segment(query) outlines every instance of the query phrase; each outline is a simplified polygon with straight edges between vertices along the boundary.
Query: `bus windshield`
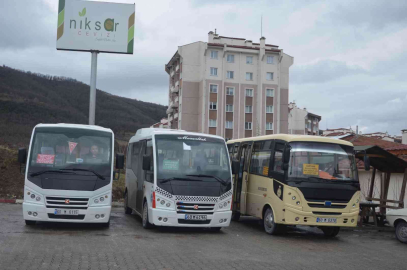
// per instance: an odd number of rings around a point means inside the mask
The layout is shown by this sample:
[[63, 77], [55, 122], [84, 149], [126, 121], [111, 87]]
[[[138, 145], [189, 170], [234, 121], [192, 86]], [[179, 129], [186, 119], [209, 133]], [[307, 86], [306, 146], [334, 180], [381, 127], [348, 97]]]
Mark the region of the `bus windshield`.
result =
[[74, 128], [38, 127], [35, 131], [31, 147], [31, 151], [29, 163], [28, 174], [32, 176], [39, 172], [50, 172], [66, 170], [78, 170], [91, 172], [105, 176], [110, 177], [111, 173], [112, 152], [112, 133], [94, 130]]
[[[220, 181], [223, 183], [230, 183], [230, 169], [227, 149], [224, 141], [219, 139], [206, 137], [178, 135], [156, 135], [157, 167], [157, 174], [158, 184], [161, 180], [171, 178], [194, 178], [194, 176], [201, 176], [200, 180], [213, 182]], [[212, 176], [210, 177], [202, 177], [204, 176]]]
[[353, 147], [338, 144], [334, 144], [313, 142], [294, 142], [289, 144], [291, 145], [290, 158], [288, 172], [288, 180], [311, 180], [325, 180], [332, 181], [337, 180], [354, 181], [358, 181], [357, 172], [353, 150]]

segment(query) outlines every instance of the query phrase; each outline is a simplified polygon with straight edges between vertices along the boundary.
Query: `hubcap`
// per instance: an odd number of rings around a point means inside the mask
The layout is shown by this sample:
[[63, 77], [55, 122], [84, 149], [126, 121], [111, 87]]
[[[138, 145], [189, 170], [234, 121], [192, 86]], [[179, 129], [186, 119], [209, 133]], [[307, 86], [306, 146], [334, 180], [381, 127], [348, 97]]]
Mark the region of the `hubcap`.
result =
[[266, 217], [266, 221], [265, 219], [267, 227], [271, 228], [272, 226], [273, 228], [273, 216], [270, 212]]
[[401, 226], [400, 232], [400, 236], [403, 238], [407, 238], [407, 226], [403, 226], [402, 228]]

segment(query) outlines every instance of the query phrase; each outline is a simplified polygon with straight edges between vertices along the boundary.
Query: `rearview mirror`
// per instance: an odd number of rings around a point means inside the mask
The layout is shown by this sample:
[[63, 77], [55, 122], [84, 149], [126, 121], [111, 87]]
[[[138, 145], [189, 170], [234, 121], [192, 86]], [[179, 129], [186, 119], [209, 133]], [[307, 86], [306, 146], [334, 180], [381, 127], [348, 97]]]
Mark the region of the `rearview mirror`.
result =
[[148, 171], [150, 170], [151, 164], [151, 160], [150, 156], [144, 155], [143, 158], [143, 165], [142, 163], [143, 170]]
[[26, 162], [27, 156], [27, 152], [26, 148], [19, 148], [18, 153], [18, 162], [21, 164], [25, 164]]
[[240, 163], [236, 160], [232, 160], [232, 174], [238, 174], [240, 167]]
[[118, 154], [120, 153], [116, 154], [116, 169], [120, 169], [119, 170], [124, 168], [124, 154]]
[[369, 156], [365, 154], [364, 157], [364, 167], [366, 171], [369, 171], [370, 169], [370, 160]]

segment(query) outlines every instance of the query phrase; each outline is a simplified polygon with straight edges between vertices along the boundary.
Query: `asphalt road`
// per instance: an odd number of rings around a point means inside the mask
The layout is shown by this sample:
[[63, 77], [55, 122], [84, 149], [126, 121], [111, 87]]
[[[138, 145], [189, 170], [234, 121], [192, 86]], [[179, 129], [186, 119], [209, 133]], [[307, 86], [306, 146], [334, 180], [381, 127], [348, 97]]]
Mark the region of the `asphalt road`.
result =
[[152, 269], [314, 269], [407, 269], [407, 245], [399, 243], [392, 232], [350, 231], [341, 231], [337, 238], [327, 239], [317, 229], [309, 230], [296, 229], [283, 236], [270, 236], [264, 233], [257, 220], [250, 218], [244, 218], [219, 232], [197, 229], [165, 228], [143, 229], [139, 218], [135, 215], [125, 216], [122, 208], [115, 208], [112, 215], [110, 228], [103, 228], [85, 224], [40, 223], [34, 226], [25, 226], [21, 205], [0, 204], [0, 269]]

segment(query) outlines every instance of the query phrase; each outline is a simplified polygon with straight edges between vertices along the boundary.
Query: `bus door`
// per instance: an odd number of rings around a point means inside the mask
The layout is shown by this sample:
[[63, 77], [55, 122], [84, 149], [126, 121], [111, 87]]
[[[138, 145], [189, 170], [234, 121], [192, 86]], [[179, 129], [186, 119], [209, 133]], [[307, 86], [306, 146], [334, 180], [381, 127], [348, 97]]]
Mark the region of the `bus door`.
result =
[[137, 174], [136, 172], [137, 177], [136, 196], [136, 211], [141, 214], [142, 213], [143, 201], [143, 186], [145, 178], [145, 174], [143, 170], [143, 157], [145, 152], [146, 146], [146, 141], [144, 141], [146, 140], [140, 141], [140, 148], [139, 152], [137, 170]]
[[247, 186], [248, 188], [248, 165], [252, 142], [245, 142], [241, 144], [241, 145], [238, 157], [238, 161], [240, 162], [240, 167], [239, 172], [237, 178], [237, 183], [238, 187], [237, 188], [236, 199], [238, 199], [239, 200], [237, 204], [239, 210], [240, 209], [240, 214], [246, 214]]

